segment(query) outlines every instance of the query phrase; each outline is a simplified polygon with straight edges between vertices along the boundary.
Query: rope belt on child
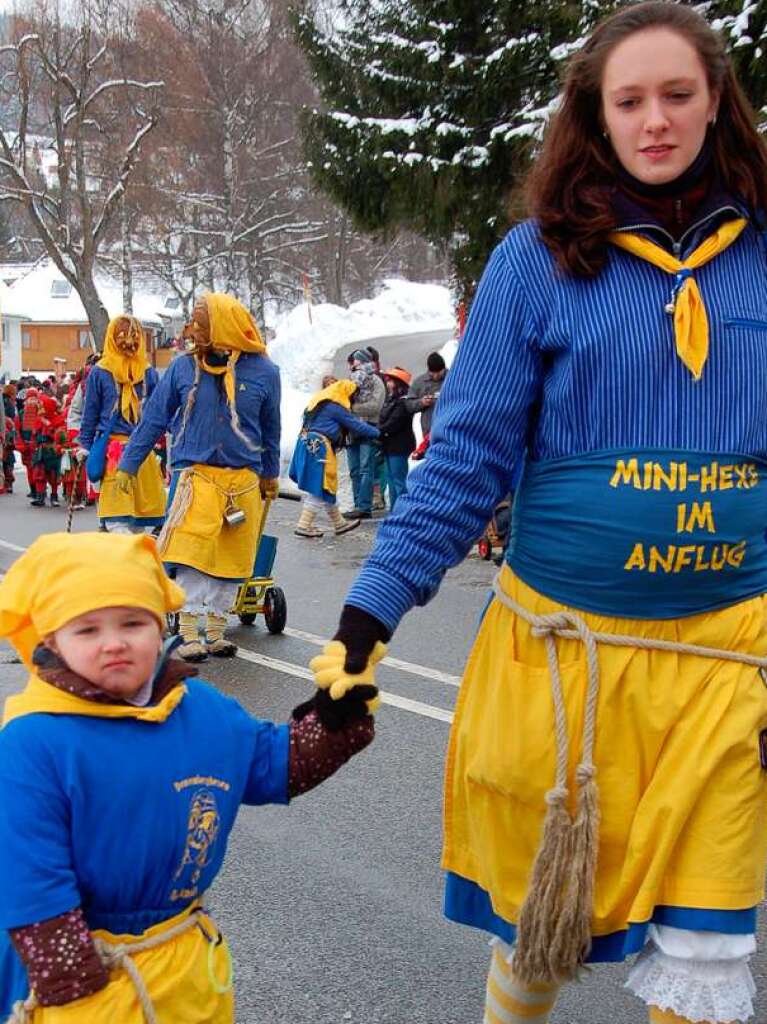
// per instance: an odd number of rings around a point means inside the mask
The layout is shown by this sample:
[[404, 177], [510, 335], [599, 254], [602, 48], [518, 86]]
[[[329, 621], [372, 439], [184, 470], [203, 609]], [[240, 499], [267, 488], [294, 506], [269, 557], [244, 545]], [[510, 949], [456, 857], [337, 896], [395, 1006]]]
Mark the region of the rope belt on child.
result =
[[[532, 868], [529, 887], [519, 915], [514, 961], [515, 971], [526, 982], [560, 982], [574, 978], [590, 951], [595, 877], [598, 851], [600, 815], [595, 763], [593, 757], [600, 680], [598, 645], [662, 651], [744, 664], [763, 670], [767, 669], [767, 658], [734, 651], [656, 638], [595, 632], [579, 614], [568, 609], [538, 616], [510, 597], [496, 576], [492, 590], [500, 602], [531, 627], [532, 635], [544, 640], [549, 671], [555, 723], [556, 747], [556, 776], [554, 786], [546, 793], [547, 810], [541, 843]], [[559, 659], [555, 639], [578, 640], [585, 649], [587, 665], [587, 688], [580, 760], [575, 772], [577, 795], [574, 818], [567, 809], [568, 787], [569, 738]]]
[[[227, 993], [232, 986], [233, 978], [231, 959], [227, 959], [229, 966], [226, 979], [222, 982], [217, 980], [213, 971], [212, 950], [221, 940], [210, 935], [201, 922], [206, 912], [200, 907], [195, 907], [191, 912], [180, 919], [174, 918], [166, 923], [170, 926], [134, 943], [111, 943], [98, 936], [94, 936], [95, 947], [104, 966], [110, 971], [121, 969], [127, 973], [135, 990], [146, 1024], [160, 1024], [149, 992], [140, 972], [132, 958], [140, 953], [149, 951], [176, 939], [194, 928], [199, 928], [209, 944], [208, 971], [212, 987], [219, 993]], [[7, 1024], [32, 1024], [34, 1011], [39, 1007], [33, 992], [25, 1001], [17, 1001]]]

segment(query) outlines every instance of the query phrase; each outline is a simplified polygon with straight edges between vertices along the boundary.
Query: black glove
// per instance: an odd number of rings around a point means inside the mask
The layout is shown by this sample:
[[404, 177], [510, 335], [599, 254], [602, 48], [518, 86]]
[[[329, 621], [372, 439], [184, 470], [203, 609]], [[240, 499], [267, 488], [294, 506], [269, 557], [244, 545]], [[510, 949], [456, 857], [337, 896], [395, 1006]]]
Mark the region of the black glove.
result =
[[[371, 655], [378, 642], [386, 643], [391, 635], [390, 631], [372, 615], [351, 605], [345, 605], [342, 611], [338, 629], [333, 639], [343, 644], [346, 650], [343, 671], [353, 675], [361, 674], [368, 667]], [[319, 687], [313, 697], [295, 708], [291, 714], [294, 719], [300, 722], [310, 711], [315, 711], [322, 724], [330, 731], [337, 731], [343, 728], [348, 722], [368, 715], [375, 706], [367, 703], [377, 698], [378, 688], [367, 682], [353, 687], [340, 697], [333, 699], [328, 688]]]
[[332, 700], [327, 690], [318, 689], [313, 697], [294, 708], [291, 714], [292, 719], [300, 721], [314, 710], [320, 722], [330, 732], [342, 731], [349, 722], [361, 719], [370, 714], [367, 702], [375, 698], [378, 692], [377, 687], [370, 685], [356, 686], [339, 700]]
[[332, 639], [342, 642], [346, 648], [347, 654], [344, 665], [345, 671], [351, 674], [361, 673], [366, 667], [370, 656], [377, 642], [388, 643], [392, 634], [379, 620], [369, 613], [352, 605], [344, 605], [336, 634]]

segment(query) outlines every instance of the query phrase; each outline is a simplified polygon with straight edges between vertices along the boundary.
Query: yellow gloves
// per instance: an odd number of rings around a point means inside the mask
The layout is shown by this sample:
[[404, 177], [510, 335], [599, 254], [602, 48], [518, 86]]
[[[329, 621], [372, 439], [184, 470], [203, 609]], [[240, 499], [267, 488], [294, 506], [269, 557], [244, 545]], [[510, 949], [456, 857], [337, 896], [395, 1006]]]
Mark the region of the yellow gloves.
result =
[[260, 478], [259, 483], [259, 487], [262, 498], [276, 499], [279, 494], [279, 478]]
[[[387, 647], [382, 641], [377, 641], [361, 673], [350, 674], [345, 671], [344, 666], [347, 656], [347, 648], [341, 641], [335, 640], [324, 646], [322, 653], [310, 660], [310, 667], [314, 674], [318, 688], [328, 691], [331, 698], [337, 702], [356, 687], [362, 686], [366, 687], [375, 686], [375, 667], [386, 655]], [[369, 713], [373, 713], [380, 703], [380, 699], [377, 695], [366, 702]]]
[[135, 476], [125, 471], [117, 469], [115, 476], [115, 483], [118, 489], [126, 495], [130, 495], [133, 489]]

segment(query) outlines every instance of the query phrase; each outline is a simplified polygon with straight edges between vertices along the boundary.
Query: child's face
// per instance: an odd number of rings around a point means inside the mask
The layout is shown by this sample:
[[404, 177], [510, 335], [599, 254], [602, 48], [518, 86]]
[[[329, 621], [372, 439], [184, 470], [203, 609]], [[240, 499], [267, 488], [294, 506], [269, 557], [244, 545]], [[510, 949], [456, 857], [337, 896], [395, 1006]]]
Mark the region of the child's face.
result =
[[48, 644], [70, 669], [100, 689], [119, 698], [131, 697], [146, 683], [153, 673], [161, 646], [162, 636], [160, 624], [148, 610], [125, 607], [115, 607], [95, 610], [75, 618], [54, 633]]

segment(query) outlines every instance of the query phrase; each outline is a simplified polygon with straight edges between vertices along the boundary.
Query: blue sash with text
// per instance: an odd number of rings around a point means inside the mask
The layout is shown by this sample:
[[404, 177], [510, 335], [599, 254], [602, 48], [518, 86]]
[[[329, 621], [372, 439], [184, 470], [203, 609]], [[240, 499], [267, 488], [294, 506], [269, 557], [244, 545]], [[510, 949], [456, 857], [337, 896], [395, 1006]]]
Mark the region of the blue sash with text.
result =
[[600, 614], [646, 619], [663, 619], [691, 615], [722, 607], [767, 592], [767, 462], [741, 454], [643, 449], [630, 451], [614, 450], [527, 464], [515, 501], [507, 560], [510, 567], [526, 584], [558, 602]]

